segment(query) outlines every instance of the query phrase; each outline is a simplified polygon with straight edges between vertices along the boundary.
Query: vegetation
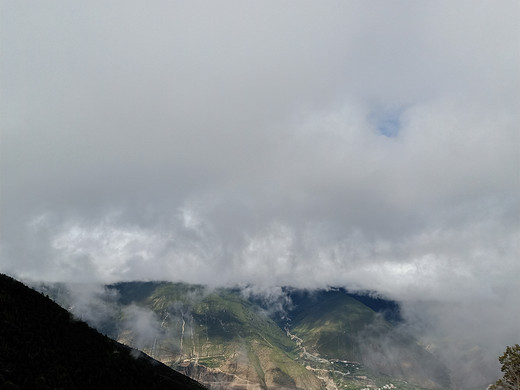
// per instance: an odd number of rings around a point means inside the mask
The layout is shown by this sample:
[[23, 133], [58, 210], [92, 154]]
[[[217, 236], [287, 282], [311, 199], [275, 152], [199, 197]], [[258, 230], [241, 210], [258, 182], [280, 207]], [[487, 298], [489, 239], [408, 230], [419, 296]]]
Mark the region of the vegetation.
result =
[[503, 373], [503, 378], [499, 380], [493, 385], [489, 389], [493, 389], [520, 390], [520, 345], [516, 344], [513, 346], [507, 346], [507, 347], [503, 355], [499, 357], [499, 361], [502, 365], [501, 370]]
[[[312, 291], [286, 289], [284, 293], [290, 302], [289, 306], [277, 306], [274, 312], [271, 303], [260, 297], [244, 296], [239, 289], [209, 289], [205, 286], [163, 282], [131, 282], [108, 286], [117, 291], [106, 296], [119, 298], [109, 303], [114, 312], [122, 315], [110, 315], [117, 323], [112, 327], [118, 330], [116, 337], [125, 344], [138, 346], [153, 357], [214, 389], [240, 389], [250, 385], [266, 389], [304, 389], [341, 388], [347, 389], [394, 388], [405, 390], [427, 388], [449, 388], [449, 379], [446, 369], [410, 336], [399, 332], [395, 325], [401, 320], [396, 303], [374, 298], [352, 295], [341, 289]], [[142, 338], [138, 333], [144, 329], [134, 325], [139, 322], [127, 313], [129, 309], [132, 313], [144, 313], [152, 328], [147, 328]]]
[[107, 388], [144, 389], [204, 389], [204, 387], [191, 379], [174, 371], [140, 352], [118, 343], [100, 334], [83, 322], [75, 320], [68, 312], [46, 297], [10, 277], [0, 274], [0, 389], [84, 389]]

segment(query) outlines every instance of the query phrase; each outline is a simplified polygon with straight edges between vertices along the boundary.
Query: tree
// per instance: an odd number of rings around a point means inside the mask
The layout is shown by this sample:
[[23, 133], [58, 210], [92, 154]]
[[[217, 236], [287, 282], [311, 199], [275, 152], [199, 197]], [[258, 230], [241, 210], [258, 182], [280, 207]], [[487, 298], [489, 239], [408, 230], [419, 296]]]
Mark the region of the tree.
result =
[[494, 385], [490, 386], [490, 389], [520, 390], [520, 345], [516, 343], [513, 347], [507, 346], [506, 350], [503, 355], [499, 357], [499, 361], [502, 365], [501, 370], [503, 373], [503, 378], [497, 381]]

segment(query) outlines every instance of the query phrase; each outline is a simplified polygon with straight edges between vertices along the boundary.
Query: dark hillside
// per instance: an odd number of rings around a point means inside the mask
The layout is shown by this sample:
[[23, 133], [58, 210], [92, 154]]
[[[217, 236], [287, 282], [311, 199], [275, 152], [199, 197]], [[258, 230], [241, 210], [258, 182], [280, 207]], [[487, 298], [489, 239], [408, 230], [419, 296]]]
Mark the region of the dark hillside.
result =
[[134, 389], [205, 389], [200, 384], [156, 361], [144, 354], [114, 341], [102, 335], [81, 321], [74, 320], [68, 312], [46, 297], [10, 277], [0, 274], [0, 389], [113, 389], [117, 388]]
[[342, 288], [331, 288], [326, 290], [315, 290], [311, 291], [307, 290], [291, 289], [286, 290], [293, 305], [289, 314], [292, 316], [298, 315], [299, 312], [310, 304], [315, 304], [323, 302], [336, 297], [342, 297], [349, 296], [360, 302], [374, 311], [381, 314], [388, 321], [392, 323], [398, 323], [402, 321], [400, 310], [398, 303], [390, 300], [370, 295], [370, 292], [352, 293]]

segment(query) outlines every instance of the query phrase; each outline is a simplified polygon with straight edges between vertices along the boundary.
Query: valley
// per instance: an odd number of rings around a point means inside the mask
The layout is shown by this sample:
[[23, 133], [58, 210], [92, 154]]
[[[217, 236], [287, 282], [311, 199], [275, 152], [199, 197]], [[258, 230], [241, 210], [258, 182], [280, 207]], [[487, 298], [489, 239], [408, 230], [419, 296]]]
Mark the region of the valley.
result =
[[[97, 324], [101, 331], [120, 342], [141, 350], [165, 364], [213, 389], [324, 389], [328, 390], [351, 389], [432, 389], [449, 387], [449, 377], [444, 366], [410, 336], [402, 333], [396, 323], [386, 319], [387, 311], [378, 312], [345, 291], [332, 289], [313, 292], [287, 289], [284, 293], [289, 305], [273, 312], [271, 303], [262, 301], [262, 297], [247, 296], [239, 289], [210, 289], [199, 285], [159, 282], [132, 282], [106, 286], [105, 295], [92, 300], [106, 315]], [[72, 295], [62, 294], [65, 288], [61, 288], [61, 305], [74, 306]]]

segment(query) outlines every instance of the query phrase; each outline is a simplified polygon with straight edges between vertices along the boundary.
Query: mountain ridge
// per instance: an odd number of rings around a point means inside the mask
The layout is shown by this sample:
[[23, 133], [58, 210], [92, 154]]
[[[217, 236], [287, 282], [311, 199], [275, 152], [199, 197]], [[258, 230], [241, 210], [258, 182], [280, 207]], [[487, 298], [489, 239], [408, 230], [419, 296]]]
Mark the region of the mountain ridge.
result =
[[6, 275], [0, 274], [0, 389], [81, 389], [104, 388], [153, 389], [178, 389], [203, 390], [205, 387], [191, 379], [174, 371], [143, 353], [128, 346], [118, 343], [99, 333], [85, 323], [72, 317], [70, 313], [45, 296]]
[[[404, 389], [404, 381], [411, 381], [419, 388], [446, 388], [450, 384], [445, 369], [429, 352], [425, 351], [409, 336], [399, 334], [396, 327], [399, 317], [394, 303], [371, 298], [371, 304], [379, 309], [379, 313], [343, 289], [312, 291], [289, 289], [283, 292], [293, 304], [272, 313], [270, 303], [241, 292], [239, 288], [207, 289], [203, 286], [179, 283], [157, 282], [155, 291], [153, 283], [129, 282], [110, 286], [118, 291], [122, 301], [129, 302], [128, 291], [135, 298], [132, 303], [148, 308], [158, 315], [162, 324], [169, 328], [170, 335], [165, 331], [156, 344], [160, 350], [176, 351], [174, 359], [163, 357], [168, 364], [193, 374], [201, 366], [233, 374], [245, 375], [260, 384], [260, 388], [283, 388], [280, 383], [291, 384], [292, 388], [337, 388], [345, 385], [352, 389], [375, 384], [390, 378], [400, 380]], [[390, 359], [389, 352], [395, 354], [403, 348], [399, 362], [389, 366], [384, 359]], [[294, 372], [305, 366], [306, 383], [297, 383]], [[421, 360], [437, 368], [425, 370], [420, 369]], [[178, 342], [172, 342], [172, 334], [176, 328]], [[367, 375], [355, 375], [351, 369], [363, 372]], [[144, 287], [141, 296], [136, 291], [139, 286]], [[344, 361], [350, 361], [354, 366], [345, 366]], [[207, 377], [205, 383], [210, 386], [211, 380]], [[388, 312], [393, 321], [385, 319]], [[285, 379], [273, 380], [276, 375]], [[275, 360], [276, 366], [269, 365]], [[190, 337], [182, 337], [182, 332]]]
[[[106, 311], [109, 316], [101, 321], [97, 318], [97, 326], [113, 332], [112, 336], [122, 343], [139, 348], [169, 366], [203, 383], [211, 389], [356, 389], [372, 388], [427, 389], [449, 388], [449, 378], [445, 367], [409, 335], [402, 332], [398, 304], [375, 296], [357, 296], [344, 289], [310, 290], [283, 288], [279, 290], [280, 297], [250, 294], [255, 289], [227, 288], [215, 288], [183, 283], [139, 281], [119, 283], [105, 286], [103, 302], [97, 302], [98, 312]], [[64, 294], [65, 286], [45, 288], [48, 293], [61, 296], [61, 305], [74, 308], [75, 303]]]

